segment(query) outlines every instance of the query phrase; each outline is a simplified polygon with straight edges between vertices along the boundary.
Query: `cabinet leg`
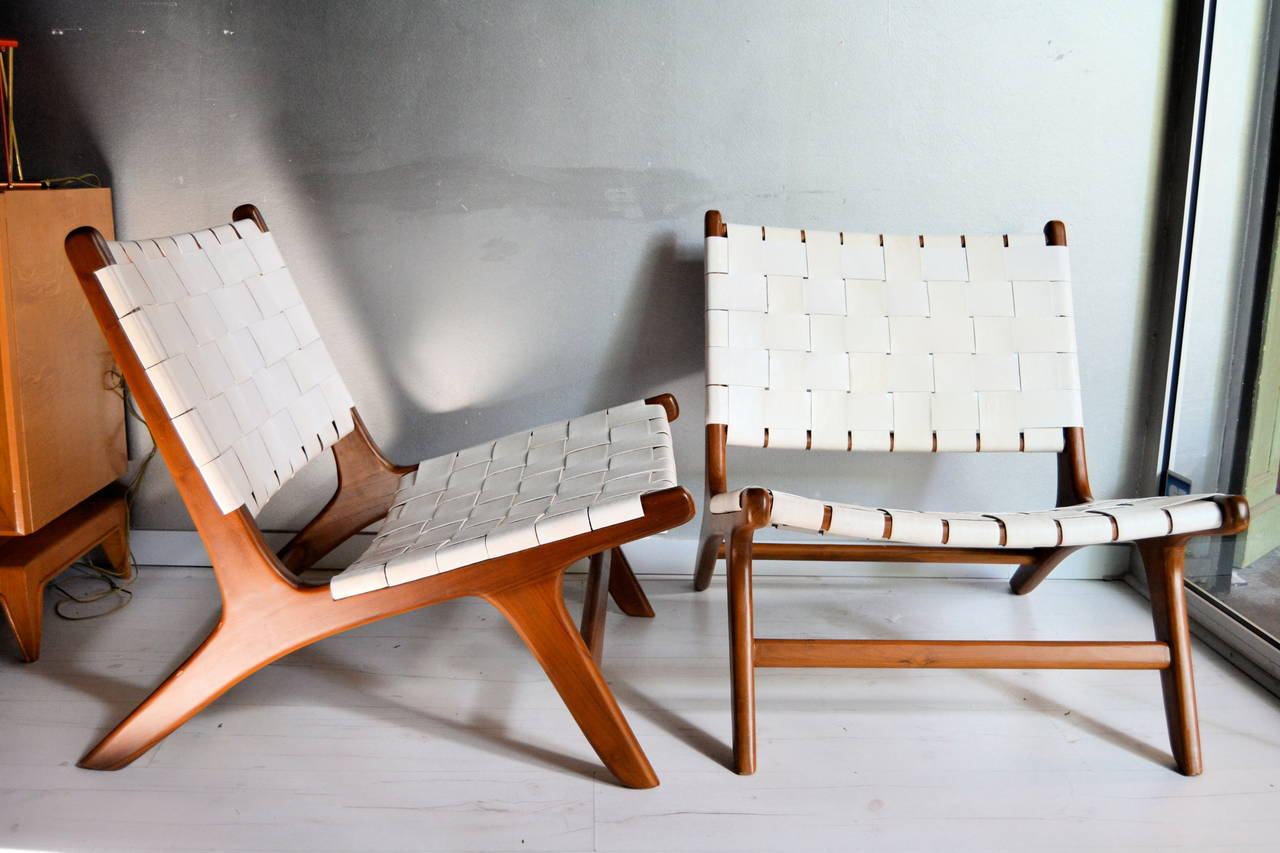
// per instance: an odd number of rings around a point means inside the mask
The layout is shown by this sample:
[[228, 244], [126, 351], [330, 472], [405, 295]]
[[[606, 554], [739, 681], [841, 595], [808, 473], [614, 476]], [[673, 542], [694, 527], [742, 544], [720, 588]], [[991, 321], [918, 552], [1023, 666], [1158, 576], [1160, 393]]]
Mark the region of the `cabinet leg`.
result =
[[102, 546], [108, 561], [116, 572], [123, 578], [127, 579], [133, 576], [133, 567], [130, 555], [127, 504], [122, 496], [110, 512], [114, 518], [114, 526], [111, 532], [103, 542]]
[[25, 566], [0, 566], [0, 602], [17, 639], [23, 661], [33, 662], [39, 658], [42, 625], [44, 580], [39, 580], [28, 573]]

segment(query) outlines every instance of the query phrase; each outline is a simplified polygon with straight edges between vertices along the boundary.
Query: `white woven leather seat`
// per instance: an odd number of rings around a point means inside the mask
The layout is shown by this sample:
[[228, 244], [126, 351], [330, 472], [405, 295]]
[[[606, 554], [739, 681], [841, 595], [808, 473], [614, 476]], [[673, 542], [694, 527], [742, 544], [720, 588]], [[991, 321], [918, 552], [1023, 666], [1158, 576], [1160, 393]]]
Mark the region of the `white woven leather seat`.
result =
[[[926, 512], [863, 506], [812, 499], [770, 489], [772, 500], [771, 526], [865, 540], [964, 547], [1048, 548], [1133, 541], [1170, 535], [1214, 530], [1223, 524], [1222, 511], [1211, 495], [1198, 495], [1098, 501], [1053, 509], [1024, 512], [958, 513]], [[732, 513], [740, 511], [743, 489], [714, 496], [709, 505], [711, 513]]]
[[[222, 512], [245, 506], [255, 516], [292, 475], [353, 430], [353, 402], [270, 233], [247, 219], [203, 231], [150, 240], [108, 243], [112, 262], [95, 273], [177, 432]], [[371, 546], [329, 585], [336, 599], [408, 582], [642, 517], [641, 495], [677, 485], [666, 409], [639, 401], [529, 430], [423, 462], [406, 476]]]
[[642, 517], [641, 495], [676, 485], [669, 424], [664, 407], [637, 402], [524, 431], [420, 463], [416, 471], [404, 476], [388, 513], [369, 548], [353, 564], [330, 582], [334, 598], [339, 598], [418, 579]]

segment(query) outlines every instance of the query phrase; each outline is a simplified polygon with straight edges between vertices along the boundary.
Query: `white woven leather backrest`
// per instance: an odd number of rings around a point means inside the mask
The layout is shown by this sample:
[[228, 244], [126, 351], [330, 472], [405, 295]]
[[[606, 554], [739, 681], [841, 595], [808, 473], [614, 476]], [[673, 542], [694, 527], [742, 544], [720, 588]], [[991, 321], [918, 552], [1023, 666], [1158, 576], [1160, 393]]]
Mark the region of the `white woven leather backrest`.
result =
[[727, 237], [706, 237], [708, 423], [727, 425], [730, 445], [841, 450], [952, 451], [1060, 451], [1064, 444], [1062, 428], [1082, 424], [1067, 247], [1046, 245], [1041, 235], [894, 236], [810, 231], [730, 224]]
[[108, 243], [114, 263], [96, 273], [126, 334], [182, 440], [223, 513], [245, 506], [255, 514], [293, 474], [353, 429], [352, 400], [325, 347], [270, 233], [245, 220], [203, 231], [149, 240]]

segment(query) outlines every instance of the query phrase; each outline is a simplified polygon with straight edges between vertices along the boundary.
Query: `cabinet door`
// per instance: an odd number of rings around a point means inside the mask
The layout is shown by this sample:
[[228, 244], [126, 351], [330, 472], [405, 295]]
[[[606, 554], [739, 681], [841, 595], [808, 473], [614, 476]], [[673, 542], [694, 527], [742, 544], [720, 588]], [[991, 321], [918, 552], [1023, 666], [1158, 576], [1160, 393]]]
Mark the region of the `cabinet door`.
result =
[[0, 194], [3, 290], [0, 356], [5, 413], [5, 457], [0, 472], [11, 486], [0, 498], [0, 524], [8, 528], [0, 532], [31, 533], [123, 474], [126, 466], [123, 406], [121, 397], [109, 388], [105, 379], [113, 360], [64, 253], [63, 242], [69, 230], [88, 224], [113, 238], [110, 190], [103, 189], [8, 191]]

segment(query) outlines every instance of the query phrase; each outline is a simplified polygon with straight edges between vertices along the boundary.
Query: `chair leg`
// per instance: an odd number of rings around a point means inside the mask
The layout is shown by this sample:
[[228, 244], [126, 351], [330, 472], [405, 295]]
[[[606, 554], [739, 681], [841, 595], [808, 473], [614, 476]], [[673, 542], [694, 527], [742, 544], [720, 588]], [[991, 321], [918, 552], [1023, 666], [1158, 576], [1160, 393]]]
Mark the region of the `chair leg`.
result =
[[712, 579], [718, 557], [719, 548], [724, 541], [724, 536], [717, 534], [709, 534], [702, 541], [695, 570], [694, 587], [695, 591], [702, 591], [708, 588]]
[[1038, 561], [1030, 564], [1019, 566], [1010, 580], [1010, 587], [1013, 594], [1024, 595], [1032, 591], [1067, 557], [1079, 549], [1078, 547], [1060, 547], [1048, 549], [1036, 549], [1040, 552]]
[[603, 552], [592, 555], [590, 559], [581, 622], [580, 632], [597, 666], [601, 663], [603, 650], [604, 630], [607, 613], [609, 578], [606, 573], [611, 576], [613, 568], [612, 563], [606, 568]]
[[620, 546], [610, 550], [610, 565], [608, 587], [609, 592], [618, 607], [626, 614], [634, 617], [653, 618], [655, 613]]
[[757, 757], [755, 711], [753, 603], [751, 553], [753, 530], [748, 528], [734, 530], [727, 555], [728, 599], [730, 634], [730, 660], [732, 692], [733, 744], [735, 771], [746, 776], [755, 772]]
[[1145, 567], [1157, 640], [1169, 644], [1171, 665], [1161, 673], [1165, 710], [1173, 756], [1180, 772], [1189, 776], [1199, 775], [1203, 769], [1191, 651], [1191, 643], [1184, 585], [1185, 539], [1156, 539], [1140, 541], [1137, 545]]
[[484, 595], [509, 620], [542, 667], [599, 757], [622, 783], [632, 788], [649, 788], [658, 785], [658, 779], [572, 621], [562, 597], [563, 570], [544, 575], [523, 585]]
[[127, 765], [243, 679], [287, 653], [292, 646], [287, 639], [270, 639], [270, 633], [253, 619], [229, 620], [225, 617], [197, 650], [158, 688], [81, 759], [78, 767], [97, 770], [115, 770]]
[[13, 567], [0, 567], [0, 606], [6, 614], [17, 639], [20, 653], [25, 662], [34, 662], [39, 658], [40, 650], [45, 582], [35, 579], [23, 566]]

